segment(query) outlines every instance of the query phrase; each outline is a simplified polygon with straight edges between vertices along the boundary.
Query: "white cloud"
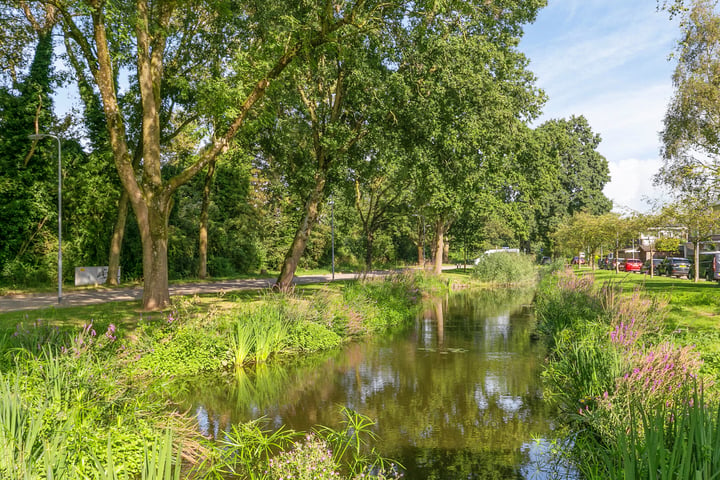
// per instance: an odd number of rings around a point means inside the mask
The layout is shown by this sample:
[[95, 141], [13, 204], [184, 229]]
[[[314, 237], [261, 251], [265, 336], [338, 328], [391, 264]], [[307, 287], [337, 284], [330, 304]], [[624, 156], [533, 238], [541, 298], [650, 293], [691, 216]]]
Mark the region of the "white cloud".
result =
[[650, 210], [652, 201], [663, 201], [668, 200], [667, 193], [661, 188], [653, 186], [653, 177], [663, 163], [657, 158], [642, 160], [634, 158], [628, 158], [622, 160], [609, 162], [610, 172], [613, 180], [605, 186], [604, 194], [613, 200], [613, 210], [618, 211], [629, 209], [641, 212], [646, 212]]

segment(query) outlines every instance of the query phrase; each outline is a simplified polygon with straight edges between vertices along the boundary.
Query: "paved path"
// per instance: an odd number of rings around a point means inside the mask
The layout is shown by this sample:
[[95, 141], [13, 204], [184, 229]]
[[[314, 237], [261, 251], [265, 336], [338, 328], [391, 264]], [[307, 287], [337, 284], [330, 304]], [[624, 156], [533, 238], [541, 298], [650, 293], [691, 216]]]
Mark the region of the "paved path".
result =
[[[82, 290], [64, 292], [62, 302], [59, 306], [56, 293], [0, 296], [0, 312], [32, 310], [54, 307], [79, 306], [111, 302], [140, 300], [142, 296], [143, 288], [118, 288], [114, 289]], [[226, 292], [240, 290], [270, 288], [275, 282], [275, 278], [269, 279], [245, 279], [171, 285], [169, 288], [171, 296]], [[310, 275], [295, 277], [294, 284], [324, 283], [332, 281], [332, 275]], [[360, 278], [358, 274], [336, 273], [335, 280], [343, 280]], [[375, 271], [368, 275], [372, 277], [388, 275], [390, 271]]]

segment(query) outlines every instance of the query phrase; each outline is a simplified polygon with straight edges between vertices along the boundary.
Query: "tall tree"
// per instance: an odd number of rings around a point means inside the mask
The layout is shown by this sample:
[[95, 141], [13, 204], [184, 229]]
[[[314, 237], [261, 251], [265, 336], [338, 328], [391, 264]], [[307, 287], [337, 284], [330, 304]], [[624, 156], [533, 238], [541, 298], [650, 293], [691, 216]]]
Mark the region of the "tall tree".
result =
[[30, 26], [24, 41], [34, 43], [35, 49], [26, 74], [12, 73], [11, 86], [0, 88], [0, 154], [0, 214], [4, 226], [0, 231], [0, 275], [14, 281], [20, 280], [23, 275], [18, 268], [23, 267], [38, 279], [53, 277], [43, 264], [46, 256], [52, 251], [56, 251], [57, 238], [52, 232], [57, 230], [57, 198], [52, 194], [58, 190], [52, 187], [58, 183], [56, 145], [45, 141], [29, 142], [28, 135], [40, 132], [45, 133], [54, 130], [55, 119], [52, 113], [52, 100], [50, 95], [54, 84], [52, 31], [54, 24], [54, 9], [34, 11], [27, 10], [14, 19], [24, 18]]
[[[57, 5], [59, 21], [67, 38], [80, 50], [102, 100], [115, 164], [137, 220], [143, 245], [144, 309], [164, 308], [169, 302], [167, 253], [168, 243], [168, 220], [174, 192], [225, 150], [244, 123], [249, 113], [266, 92], [269, 86], [300, 53], [331, 40], [338, 41], [345, 26], [368, 24], [383, 12], [378, 3], [361, 1], [339, 4], [336, 9], [328, 2], [265, 2], [260, 9], [252, 2], [185, 0], [181, 1], [149, 0], [110, 2], [103, 0], [75, 0]], [[173, 132], [164, 130], [171, 115], [177, 116], [187, 104], [200, 111], [185, 110], [184, 117], [214, 115], [223, 119], [209, 137], [213, 141], [193, 163], [172, 178], [162, 177], [163, 146], [174, 138]], [[117, 75], [121, 69], [129, 73], [129, 84], [137, 86], [139, 116], [133, 119], [118, 94]], [[133, 167], [134, 148], [141, 149], [142, 173], [139, 179]], [[129, 136], [134, 121], [141, 139], [133, 145]], [[168, 85], [182, 86], [175, 96], [169, 97]], [[191, 94], [199, 91], [201, 99]]]
[[661, 134], [664, 165], [656, 177], [656, 182], [665, 184], [680, 191], [690, 192], [709, 189], [717, 196], [720, 178], [720, 88], [720, 14], [717, 10], [717, 2], [713, 0], [680, 0], [673, 2], [662, 2], [661, 6], [669, 10], [672, 15], [679, 15], [682, 36], [678, 42], [676, 55], [677, 63], [673, 76], [675, 90], [664, 119], [664, 128]]
[[288, 182], [298, 193], [303, 200], [302, 215], [293, 240], [283, 262], [275, 287], [284, 291], [291, 285], [294, 274], [326, 199], [328, 188], [346, 176], [344, 172], [350, 160], [359, 158], [350, 154], [350, 150], [367, 134], [372, 93], [379, 88], [376, 72], [385, 68], [381, 62], [382, 58], [372, 54], [375, 39], [364, 35], [342, 45], [331, 45], [310, 53], [305, 62], [294, 73], [294, 91], [288, 91], [280, 107], [285, 113], [277, 124], [284, 132], [284, 137], [292, 140], [288, 145], [274, 145], [277, 165], [281, 168]]
[[602, 191], [604, 187], [610, 180], [608, 162], [597, 150], [601, 140], [599, 135], [593, 132], [586, 118], [582, 116], [572, 116], [568, 119], [556, 119], [545, 122], [524, 138], [526, 143], [519, 149], [527, 167], [524, 174], [526, 189], [522, 194], [522, 200], [531, 206], [533, 218], [531, 222], [534, 230], [531, 234], [533, 240], [544, 244], [544, 251], [550, 252], [554, 250], [552, 234], [570, 218], [581, 211], [596, 215], [600, 215], [610, 211], [612, 204]]
[[471, 8], [459, 3], [441, 5], [430, 15], [412, 17], [406, 28], [406, 34], [398, 40], [401, 50], [397, 61], [403, 89], [399, 95], [398, 118], [409, 148], [412, 174], [415, 182], [416, 205], [431, 213], [435, 240], [433, 244], [434, 271], [440, 273], [446, 234], [462, 210], [468, 192], [482, 192], [478, 208], [490, 209], [507, 201], [512, 192], [508, 192], [503, 176], [507, 172], [510, 150], [508, 145], [524, 120], [531, 118], [537, 113], [542, 97], [534, 85], [534, 76], [526, 69], [527, 60], [516, 48], [523, 24], [533, 20], [543, 1], [512, 1], [499, 5], [494, 2], [484, 2]]

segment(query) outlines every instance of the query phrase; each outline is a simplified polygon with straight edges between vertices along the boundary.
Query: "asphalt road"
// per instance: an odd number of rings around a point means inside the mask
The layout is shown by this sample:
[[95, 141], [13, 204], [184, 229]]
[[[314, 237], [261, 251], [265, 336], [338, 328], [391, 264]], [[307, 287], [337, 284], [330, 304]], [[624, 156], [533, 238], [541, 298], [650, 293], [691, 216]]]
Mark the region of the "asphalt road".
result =
[[[62, 303], [58, 304], [57, 293], [32, 294], [0, 296], [0, 312], [32, 310], [54, 307], [82, 306], [101, 303], [138, 300], [142, 298], [143, 288], [92, 289], [67, 291], [63, 293]], [[193, 283], [169, 286], [170, 296], [189, 295], [226, 292], [241, 290], [269, 288], [275, 283], [275, 279], [241, 279], [237, 280], [226, 280], [213, 282]], [[310, 275], [308, 276], [298, 276], [294, 278], [294, 284], [326, 283], [332, 281], [332, 275]], [[343, 280], [360, 278], [358, 274], [336, 273], [335, 280]], [[376, 271], [369, 274], [370, 277], [383, 276], [392, 272], [386, 271]]]

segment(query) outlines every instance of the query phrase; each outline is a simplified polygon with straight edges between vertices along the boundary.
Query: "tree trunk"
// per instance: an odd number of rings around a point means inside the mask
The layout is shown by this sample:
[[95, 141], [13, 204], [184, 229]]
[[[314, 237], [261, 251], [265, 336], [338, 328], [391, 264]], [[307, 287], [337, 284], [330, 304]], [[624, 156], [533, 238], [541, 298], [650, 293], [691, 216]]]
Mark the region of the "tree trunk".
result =
[[424, 268], [425, 262], [425, 237], [424, 224], [421, 224], [418, 216], [418, 240], [417, 244], [418, 258], [418, 265]]
[[305, 215], [296, 233], [292, 243], [285, 257], [280, 274], [273, 289], [284, 292], [290, 289], [299, 261], [305, 250], [311, 230], [317, 220], [319, 212], [319, 207], [324, 195], [325, 177], [321, 175], [317, 175], [315, 179], [315, 187], [308, 197], [305, 206]]
[[[168, 244], [168, 223], [171, 201], [160, 194], [160, 198], [150, 198], [145, 209], [140, 206], [134, 206], [138, 220], [143, 248], [143, 267], [144, 277], [143, 300], [143, 310], [156, 310], [164, 308], [170, 304], [168, 274], [167, 248]], [[144, 210], [143, 215], [137, 215], [138, 209]]]
[[442, 218], [436, 222], [436, 233], [434, 245], [433, 244], [434, 250], [433, 255], [434, 261], [434, 265], [433, 274], [439, 275], [442, 271], [444, 244], [444, 236], [446, 232], [447, 228], [444, 221], [443, 223]]
[[699, 270], [700, 252], [701, 244], [699, 234], [694, 245], [694, 281], [696, 284], [699, 280]]
[[110, 244], [108, 270], [107, 280], [110, 285], [118, 285], [118, 276], [120, 264], [121, 252], [124, 236], [128, 210], [129, 197], [126, 190], [123, 188], [119, 201], [118, 210], [118, 214], [114, 228]]
[[373, 249], [374, 237], [371, 233], [367, 233], [366, 236], [365, 267], [367, 272], [370, 272], [372, 268], [372, 257]]
[[198, 274], [199, 278], [204, 279], [207, 277], [207, 264], [208, 242], [208, 214], [210, 199], [210, 192], [212, 181], [215, 171], [216, 160], [214, 159], [208, 164], [208, 171], [205, 180], [203, 192], [202, 204], [200, 217], [199, 240], [199, 269]]

